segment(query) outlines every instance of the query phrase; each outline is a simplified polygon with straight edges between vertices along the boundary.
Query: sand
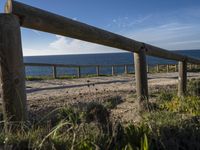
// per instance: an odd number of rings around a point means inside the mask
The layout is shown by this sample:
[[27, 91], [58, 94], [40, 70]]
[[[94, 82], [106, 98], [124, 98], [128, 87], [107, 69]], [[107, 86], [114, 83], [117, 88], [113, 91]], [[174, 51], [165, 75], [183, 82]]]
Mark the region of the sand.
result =
[[[138, 123], [141, 119], [140, 114], [138, 110], [139, 106], [136, 96], [135, 81], [134, 75], [122, 75], [106, 77], [97, 77], [74, 79], [66, 79], [44, 80], [30, 81], [26, 81], [27, 99], [28, 109], [31, 119], [36, 119], [40, 118], [44, 116], [53, 110], [57, 108], [68, 106], [68, 107], [75, 106], [84, 106], [92, 102], [110, 105], [110, 102], [114, 103], [113, 107], [110, 110], [111, 117], [115, 119], [115, 120], [119, 120], [125, 123], [129, 122], [133, 122]], [[156, 99], [153, 97], [151, 97], [151, 93], [156, 92], [163, 90], [173, 90], [177, 87], [178, 79], [178, 73], [157, 73], [155, 74], [148, 74], [148, 84], [150, 96], [150, 101]], [[200, 78], [200, 73], [188, 73], [188, 79], [195, 78]]]
[[[138, 109], [138, 103], [135, 97], [134, 99], [135, 89], [135, 80], [134, 75], [117, 75], [119, 76], [105, 77], [94, 77], [90, 78], [70, 79], [43, 80], [37, 81], [26, 81], [28, 104], [28, 109], [33, 113], [38, 116], [40, 116], [56, 108], [64, 106], [73, 105], [80, 105], [78, 104], [93, 102], [104, 103], [110, 99], [115, 99], [117, 104], [115, 108], [111, 109], [111, 114], [115, 119], [119, 119], [124, 122], [138, 122], [140, 119]], [[176, 86], [178, 81], [177, 79], [178, 73], [157, 73], [155, 74], [148, 74], [148, 78], [149, 90], [150, 93], [156, 90], [165, 89], [168, 87], [170, 89], [171, 86]], [[188, 79], [195, 78], [200, 78], [200, 73], [188, 73]]]

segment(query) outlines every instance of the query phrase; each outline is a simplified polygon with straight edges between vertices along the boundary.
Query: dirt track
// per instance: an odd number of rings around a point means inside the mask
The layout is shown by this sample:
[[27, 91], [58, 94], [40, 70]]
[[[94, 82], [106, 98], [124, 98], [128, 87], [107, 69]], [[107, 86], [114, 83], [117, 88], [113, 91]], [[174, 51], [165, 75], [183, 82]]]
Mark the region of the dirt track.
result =
[[[135, 91], [135, 80], [133, 75], [125, 75], [127, 76], [119, 75], [121, 76], [107, 77], [100, 77], [86, 78], [63, 80], [52, 80], [30, 81], [26, 82], [27, 89], [28, 105], [29, 110], [39, 116], [48, 112], [53, 109], [71, 104], [79, 104], [86, 103], [94, 101], [100, 103], [104, 103], [110, 99], [118, 100], [116, 107], [111, 110], [111, 114], [116, 118], [120, 118], [124, 122], [132, 121], [136, 121], [140, 120], [137, 109], [138, 105], [134, 97]], [[172, 86], [177, 84], [177, 73], [160, 73], [158, 74], [154, 74], [148, 75], [149, 91], [158, 90], [167, 86]], [[188, 73], [188, 78], [199, 78], [200, 74], [198, 73]]]

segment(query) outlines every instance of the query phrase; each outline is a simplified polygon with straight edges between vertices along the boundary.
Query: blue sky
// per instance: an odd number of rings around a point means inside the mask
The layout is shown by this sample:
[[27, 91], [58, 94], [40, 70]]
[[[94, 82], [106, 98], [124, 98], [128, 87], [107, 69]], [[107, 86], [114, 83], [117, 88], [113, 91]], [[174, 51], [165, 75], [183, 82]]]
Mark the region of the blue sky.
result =
[[[18, 0], [24, 3], [46, 10], [92, 25], [113, 32], [147, 43], [171, 50], [200, 49], [200, 0], [97, 0], [31, 0]], [[92, 53], [120, 52], [119, 50], [73, 39], [69, 38], [22, 28], [22, 32], [23, 52], [25, 56], [30, 55], [48, 55], [69, 54]], [[5, 0], [0, 0], [0, 7], [2, 13], [3, 7]]]

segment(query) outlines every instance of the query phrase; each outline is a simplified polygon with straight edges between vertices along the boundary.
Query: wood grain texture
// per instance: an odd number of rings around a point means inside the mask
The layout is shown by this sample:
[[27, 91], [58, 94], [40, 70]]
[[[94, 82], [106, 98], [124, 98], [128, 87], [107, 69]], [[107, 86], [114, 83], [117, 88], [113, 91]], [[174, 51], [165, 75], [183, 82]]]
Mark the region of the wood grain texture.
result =
[[145, 51], [144, 49], [140, 49], [140, 53], [134, 53], [135, 72], [136, 87], [137, 99], [138, 97], [139, 101], [143, 101], [147, 99], [148, 99], [148, 88], [147, 75], [146, 58]]
[[154, 46], [131, 39], [120, 35], [91, 26], [65, 17], [51, 13], [51, 12], [46, 11], [33, 7], [24, 4], [13, 0], [11, 6], [9, 3], [4, 7], [10, 12], [18, 16], [19, 16], [20, 20], [21, 26], [37, 30], [51, 33], [69, 37], [74, 38], [85, 41], [103, 45], [124, 50], [132, 52], [137, 52], [138, 54], [140, 47], [144, 46], [146, 50], [146, 54], [152, 56], [173, 60], [180, 61], [186, 61], [193, 63], [200, 63], [200, 60], [182, 55]]
[[187, 87], [186, 89], [187, 85], [187, 62], [183, 61], [185, 62], [181, 62], [181, 60], [178, 64], [178, 70], [179, 74], [178, 81], [178, 96], [184, 96], [186, 93]]
[[6, 122], [12, 121], [17, 122], [26, 121], [27, 119], [26, 97], [25, 80], [25, 72], [23, 60], [22, 50], [21, 39], [20, 26], [18, 18], [15, 15], [11, 14], [0, 14], [0, 69], [0, 73], [1, 91], [3, 103], [4, 118]]

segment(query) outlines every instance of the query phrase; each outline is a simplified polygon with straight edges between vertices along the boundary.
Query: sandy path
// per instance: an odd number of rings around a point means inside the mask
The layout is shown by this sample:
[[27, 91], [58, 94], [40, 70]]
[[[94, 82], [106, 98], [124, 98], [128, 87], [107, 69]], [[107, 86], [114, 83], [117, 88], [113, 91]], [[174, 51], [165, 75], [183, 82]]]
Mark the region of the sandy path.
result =
[[[139, 119], [139, 115], [137, 111], [138, 103], [133, 99], [133, 94], [135, 94], [135, 80], [133, 75], [119, 75], [121, 76], [105, 77], [99, 77], [87, 78], [73, 79], [65, 80], [67, 79], [52, 80], [30, 81], [26, 81], [28, 102], [29, 110], [34, 112], [40, 115], [45, 113], [57, 107], [60, 107], [71, 104], [77, 104], [86, 103], [94, 101], [100, 103], [107, 101], [109, 99], [120, 99], [120, 103], [116, 107], [111, 110], [111, 114], [116, 118], [120, 118], [122, 121], [126, 122], [133, 121], [137, 122]], [[149, 90], [151, 93], [152, 89], [159, 89], [164, 86], [171, 85], [177, 85], [177, 73], [159, 73], [157, 74], [148, 74]], [[188, 78], [200, 78], [200, 73], [188, 73]]]
[[[111, 109], [111, 116], [116, 119], [119, 119], [124, 122], [137, 122], [141, 119], [138, 110], [138, 102], [135, 96], [135, 82], [134, 75], [118, 75], [120, 76], [106, 77], [96, 77], [90, 78], [70, 79], [46, 80], [36, 81], [27, 81], [26, 84], [27, 89], [28, 109], [33, 117], [29, 118], [37, 118], [42, 116], [46, 114], [56, 108], [65, 106], [74, 105], [81, 106], [91, 102], [104, 103], [104, 104], [110, 101], [114, 101], [116, 103], [115, 107]], [[167, 87], [171, 88], [172, 86], [177, 85], [178, 80], [177, 79], [178, 73], [158, 73], [156, 74], [149, 74], [148, 76], [149, 92], [158, 91], [163, 88], [164, 90]], [[200, 78], [200, 73], [188, 73], [188, 78]]]
[[[88, 93], [93, 93], [109, 91], [115, 92], [118, 91], [131, 91], [129, 90], [135, 91], [135, 80], [133, 75], [128, 75], [124, 76], [120, 75], [121, 76], [105, 77], [99, 77], [87, 78], [73, 79], [65, 80], [67, 79], [51, 80], [31, 81], [27, 81], [26, 83], [28, 100], [41, 99], [45, 98], [54, 97], [74, 95]], [[160, 73], [158, 74], [150, 74], [148, 75], [148, 79], [149, 87], [156, 86], [172, 85], [177, 84], [177, 73]], [[188, 78], [196, 78], [200, 77], [200, 73], [188, 73]]]

